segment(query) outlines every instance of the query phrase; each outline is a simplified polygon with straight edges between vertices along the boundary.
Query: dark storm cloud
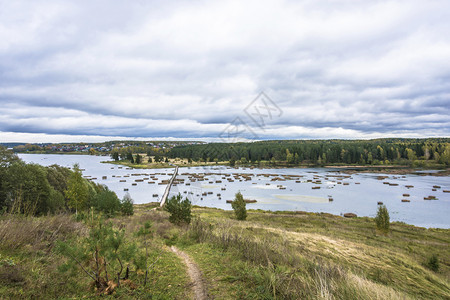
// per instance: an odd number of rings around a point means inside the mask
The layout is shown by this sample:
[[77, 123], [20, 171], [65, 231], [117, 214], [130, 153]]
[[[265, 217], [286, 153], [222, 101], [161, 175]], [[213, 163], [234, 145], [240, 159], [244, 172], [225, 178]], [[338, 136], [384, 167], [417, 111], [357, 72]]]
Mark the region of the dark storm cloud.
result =
[[[367, 138], [387, 136], [447, 136], [450, 131], [450, 39], [447, 33], [450, 23], [450, 4], [445, 1], [381, 1], [365, 2], [343, 1], [248, 1], [209, 2], [201, 1], [112, 3], [107, 1], [0, 1], [0, 139], [41, 134], [58, 134], [70, 136], [173, 137], [217, 137], [237, 116], [253, 128], [259, 138]], [[258, 128], [243, 111], [261, 91], [265, 91], [282, 110], [283, 114], [266, 121], [265, 128]]]

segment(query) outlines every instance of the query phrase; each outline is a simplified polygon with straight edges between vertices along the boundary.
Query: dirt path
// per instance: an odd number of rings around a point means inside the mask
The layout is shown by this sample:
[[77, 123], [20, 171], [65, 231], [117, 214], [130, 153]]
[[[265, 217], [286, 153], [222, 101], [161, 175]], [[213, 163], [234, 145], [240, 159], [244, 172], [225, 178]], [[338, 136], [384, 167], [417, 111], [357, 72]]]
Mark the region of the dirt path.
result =
[[192, 284], [195, 297], [195, 299], [200, 300], [204, 300], [208, 299], [207, 293], [205, 287], [203, 283], [201, 272], [198, 267], [196, 263], [184, 252], [180, 250], [174, 246], [172, 246], [171, 249], [176, 255], [183, 259], [188, 269], [188, 273], [191, 279]]

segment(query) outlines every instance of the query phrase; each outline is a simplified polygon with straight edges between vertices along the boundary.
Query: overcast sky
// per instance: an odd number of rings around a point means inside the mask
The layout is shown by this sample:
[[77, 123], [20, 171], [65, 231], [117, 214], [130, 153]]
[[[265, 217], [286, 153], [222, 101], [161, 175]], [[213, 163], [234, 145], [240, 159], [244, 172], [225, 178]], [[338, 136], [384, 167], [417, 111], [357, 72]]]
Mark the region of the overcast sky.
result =
[[[245, 138], [273, 139], [409, 137], [450, 136], [450, 1], [337, 1], [190, 1], [6, 1], [0, 0], [0, 142], [23, 141], [29, 142], [98, 141], [122, 138], [138, 138], [219, 139], [238, 122]], [[264, 91], [266, 107], [256, 97]]]

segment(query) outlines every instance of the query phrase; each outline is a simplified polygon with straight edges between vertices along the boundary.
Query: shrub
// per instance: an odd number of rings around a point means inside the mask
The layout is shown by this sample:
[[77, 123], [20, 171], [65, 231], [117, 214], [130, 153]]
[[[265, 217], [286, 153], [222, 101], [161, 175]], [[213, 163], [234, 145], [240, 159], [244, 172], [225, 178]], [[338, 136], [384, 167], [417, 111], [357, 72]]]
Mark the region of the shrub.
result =
[[[122, 279], [128, 279], [129, 270], [128, 266], [133, 262], [138, 269], [136, 262], [140, 260], [137, 247], [135, 243], [125, 240], [125, 234], [124, 230], [115, 229], [111, 223], [104, 223], [103, 219], [99, 218], [92, 221], [91, 228], [88, 236], [80, 241], [74, 242], [58, 242], [56, 250], [61, 254], [67, 257], [68, 261], [60, 267], [60, 271], [67, 271], [77, 269], [81, 269], [86, 277], [91, 278], [98, 292], [106, 292], [110, 293], [115, 289], [115, 285], [111, 283], [115, 280], [118, 288]], [[125, 277], [121, 279], [125, 265], [126, 269]]]
[[121, 208], [121, 203], [119, 199], [116, 194], [112, 191], [111, 191], [105, 186], [103, 191], [99, 192], [94, 198], [93, 203], [94, 208], [99, 212], [101, 212], [110, 217], [115, 215]]
[[389, 232], [390, 220], [389, 213], [385, 205], [379, 205], [378, 208], [377, 214], [375, 218], [376, 226], [378, 230], [386, 234]]
[[246, 204], [241, 193], [239, 192], [235, 194], [235, 199], [231, 204], [237, 219], [240, 220], [245, 220], [247, 216], [246, 205]]
[[191, 220], [191, 203], [187, 197], [183, 201], [180, 193], [176, 196], [172, 196], [166, 203], [165, 208], [170, 214], [169, 220], [171, 223], [178, 224], [185, 223], [189, 224]]
[[440, 267], [439, 264], [438, 256], [436, 254], [432, 254], [428, 259], [426, 263], [426, 267], [427, 267], [431, 270], [435, 272], [438, 272]]
[[133, 203], [134, 203], [133, 200], [128, 193], [126, 193], [121, 201], [121, 211], [122, 215], [125, 215], [130, 216], [134, 214]]

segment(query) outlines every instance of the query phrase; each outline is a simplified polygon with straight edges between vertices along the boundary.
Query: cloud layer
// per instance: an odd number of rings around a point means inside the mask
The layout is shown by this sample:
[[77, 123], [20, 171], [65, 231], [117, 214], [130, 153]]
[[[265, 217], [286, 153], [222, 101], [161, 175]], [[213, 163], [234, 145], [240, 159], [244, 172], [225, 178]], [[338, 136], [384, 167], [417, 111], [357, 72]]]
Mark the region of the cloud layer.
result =
[[[88, 139], [109, 139], [113, 137], [152, 138], [166, 137], [183, 138], [217, 138], [237, 116], [242, 119], [260, 138], [346, 138], [449, 136], [450, 122], [450, 5], [447, 1], [179, 1], [136, 1], [132, 3], [103, 1], [0, 1], [0, 142], [25, 138], [31, 140], [72, 140], [84, 137]], [[258, 128], [243, 110], [264, 90], [282, 111], [282, 115], [268, 118], [264, 128]]]

